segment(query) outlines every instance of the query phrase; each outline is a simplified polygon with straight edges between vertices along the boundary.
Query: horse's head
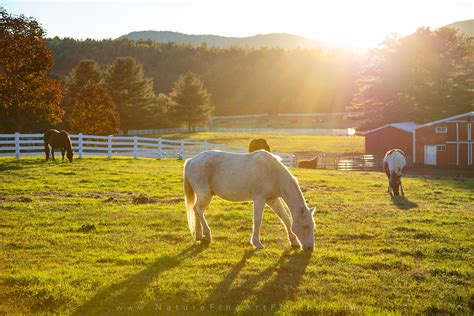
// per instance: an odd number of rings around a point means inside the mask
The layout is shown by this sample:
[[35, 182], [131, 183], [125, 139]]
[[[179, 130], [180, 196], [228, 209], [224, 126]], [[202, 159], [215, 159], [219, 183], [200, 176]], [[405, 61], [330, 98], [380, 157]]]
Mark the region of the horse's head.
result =
[[71, 149], [70, 151], [68, 150], [66, 155], [68, 159], [70, 162], [71, 164], [73, 161], [73, 152]]
[[393, 192], [394, 197], [395, 196], [399, 196], [399, 190], [401, 182], [400, 180], [401, 176], [396, 174], [397, 173], [392, 173], [390, 179], [390, 186]]
[[292, 231], [297, 237], [302, 246], [303, 250], [313, 250], [314, 246], [314, 228], [315, 224], [313, 219], [313, 215], [315, 210], [315, 208], [302, 207], [297, 216], [293, 216]]

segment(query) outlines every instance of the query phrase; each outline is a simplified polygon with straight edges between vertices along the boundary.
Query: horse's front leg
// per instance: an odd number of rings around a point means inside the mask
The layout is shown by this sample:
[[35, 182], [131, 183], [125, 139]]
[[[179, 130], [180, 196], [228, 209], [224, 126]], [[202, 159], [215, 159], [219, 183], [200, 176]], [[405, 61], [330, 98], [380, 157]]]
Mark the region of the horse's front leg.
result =
[[256, 248], [258, 249], [263, 248], [263, 245], [260, 240], [260, 229], [263, 217], [263, 213], [265, 204], [265, 198], [261, 197], [259, 197], [254, 200], [253, 228], [253, 232], [251, 240], [251, 244]]
[[54, 147], [51, 147], [51, 155], [53, 162], [55, 159], [54, 155], [55, 149]]
[[65, 149], [63, 148], [59, 149], [61, 150], [62, 159], [64, 162], [65, 153]]
[[291, 220], [288, 214], [285, 210], [279, 198], [276, 199], [267, 201], [267, 203], [277, 215], [280, 219], [284, 225], [287, 232], [289, 241], [292, 248], [300, 248], [300, 245], [296, 236], [292, 231], [291, 228]]
[[49, 159], [49, 157], [50, 149], [48, 144], [45, 144], [44, 149], [45, 151], [46, 161], [50, 160]]
[[402, 182], [402, 181], [400, 177], [400, 189], [402, 197], [405, 197], [403, 189]]

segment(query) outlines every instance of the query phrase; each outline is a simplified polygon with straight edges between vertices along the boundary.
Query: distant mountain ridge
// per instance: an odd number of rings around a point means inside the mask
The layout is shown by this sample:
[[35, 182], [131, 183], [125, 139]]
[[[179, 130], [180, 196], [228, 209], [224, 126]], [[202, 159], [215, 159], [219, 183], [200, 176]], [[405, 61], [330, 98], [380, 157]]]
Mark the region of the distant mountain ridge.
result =
[[229, 37], [214, 35], [191, 35], [177, 32], [167, 31], [135, 31], [119, 37], [119, 39], [126, 38], [133, 40], [150, 40], [167, 43], [172, 42], [184, 44], [190, 43], [199, 47], [202, 43], [206, 43], [210, 47], [227, 48], [233, 46], [257, 48], [260, 47], [278, 47], [286, 49], [297, 48], [311, 48], [328, 46], [328, 44], [300, 36], [290, 34], [282, 33], [260, 34], [247, 37]]
[[459, 21], [447, 25], [444, 27], [449, 27], [458, 29], [460, 32], [470, 37], [474, 37], [474, 19], [469, 19], [471, 20]]

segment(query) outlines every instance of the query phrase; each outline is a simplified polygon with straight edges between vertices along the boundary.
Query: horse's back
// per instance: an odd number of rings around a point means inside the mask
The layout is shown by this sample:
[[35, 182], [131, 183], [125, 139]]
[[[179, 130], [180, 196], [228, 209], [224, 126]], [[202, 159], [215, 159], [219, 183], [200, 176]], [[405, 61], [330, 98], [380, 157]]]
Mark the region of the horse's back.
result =
[[206, 151], [186, 161], [184, 175], [190, 182], [195, 190], [205, 190], [229, 200], [240, 200], [251, 199], [255, 191], [270, 191], [274, 189], [272, 186], [277, 173], [277, 166], [278, 160], [271, 154], [265, 151], [262, 150], [247, 154], [242, 154], [219, 151]]
[[398, 175], [401, 175], [407, 163], [406, 158], [406, 157], [403, 151], [399, 149], [393, 149], [389, 151], [385, 154], [384, 161], [384, 168], [386, 172], [394, 172]]
[[55, 129], [51, 129], [47, 130], [44, 134], [43, 139], [46, 141], [51, 138], [52, 134], [53, 135], [61, 133], [57, 130]]

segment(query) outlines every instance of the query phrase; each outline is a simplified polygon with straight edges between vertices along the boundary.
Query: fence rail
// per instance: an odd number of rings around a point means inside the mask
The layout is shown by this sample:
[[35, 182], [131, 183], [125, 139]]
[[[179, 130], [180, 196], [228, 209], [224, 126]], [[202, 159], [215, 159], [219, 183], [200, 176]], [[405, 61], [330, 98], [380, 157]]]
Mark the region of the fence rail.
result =
[[[161, 159], [166, 158], [173, 158], [186, 159], [194, 156], [204, 151], [213, 149], [231, 152], [244, 153], [248, 149], [241, 147], [224, 145], [205, 142], [133, 136], [104, 136], [92, 135], [74, 134], [70, 136], [76, 154], [81, 158], [85, 156], [104, 156], [110, 158], [118, 156], [128, 156], [136, 158], [140, 157], [157, 158]], [[43, 134], [24, 134], [17, 133], [13, 134], [0, 134], [0, 156], [12, 156], [19, 158], [22, 156], [36, 156], [44, 154]], [[288, 166], [294, 166], [295, 160], [293, 154], [279, 153], [273, 153], [281, 157], [283, 163]]]
[[[284, 129], [262, 128], [238, 128], [216, 127], [209, 126], [211, 127], [198, 127], [194, 128], [194, 132], [220, 132], [227, 133], [225, 132], [240, 133], [262, 133], [285, 134], [319, 135], [330, 135], [351, 136], [355, 135], [355, 131], [353, 128], [337, 129]], [[185, 128], [168, 128], [164, 129], [151, 129], [129, 130], [128, 135], [155, 135], [173, 133], [183, 133], [189, 131]]]

